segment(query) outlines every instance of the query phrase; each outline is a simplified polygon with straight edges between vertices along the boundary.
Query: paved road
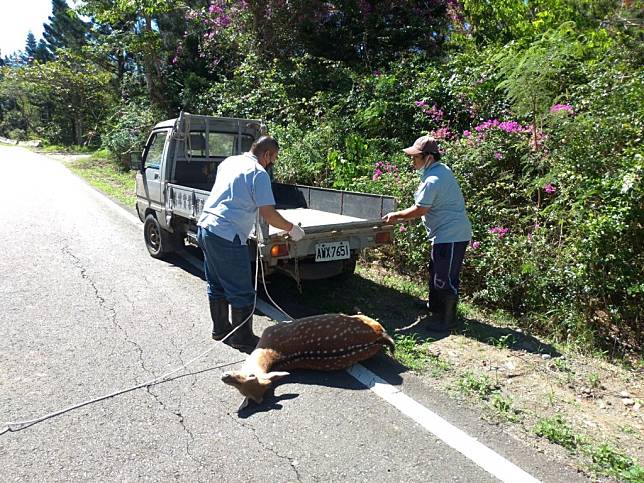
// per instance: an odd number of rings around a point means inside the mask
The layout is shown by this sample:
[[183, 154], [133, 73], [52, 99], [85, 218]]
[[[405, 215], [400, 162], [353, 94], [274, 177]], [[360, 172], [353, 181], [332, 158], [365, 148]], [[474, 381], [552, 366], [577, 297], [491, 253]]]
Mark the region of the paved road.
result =
[[[179, 257], [170, 263], [149, 258], [142, 241], [141, 225], [55, 161], [19, 148], [0, 147], [0, 332], [0, 432], [4, 422], [36, 418], [58, 409], [153, 379], [212, 347], [204, 284], [200, 273]], [[190, 366], [188, 373], [163, 384], [131, 392], [74, 410], [17, 432], [0, 434], [0, 481], [174, 480], [181, 481], [462, 481], [483, 482], [497, 479], [344, 372], [329, 374], [306, 372], [294, 374], [276, 388], [274, 398], [248, 412], [236, 414], [240, 396], [219, 381], [223, 365], [241, 361], [240, 353], [220, 344], [214, 350]], [[382, 356], [366, 364], [368, 368], [542, 481], [580, 481], [578, 474], [554, 464], [441, 394], [434, 393]], [[267, 326], [268, 318], [256, 316], [257, 326]]]

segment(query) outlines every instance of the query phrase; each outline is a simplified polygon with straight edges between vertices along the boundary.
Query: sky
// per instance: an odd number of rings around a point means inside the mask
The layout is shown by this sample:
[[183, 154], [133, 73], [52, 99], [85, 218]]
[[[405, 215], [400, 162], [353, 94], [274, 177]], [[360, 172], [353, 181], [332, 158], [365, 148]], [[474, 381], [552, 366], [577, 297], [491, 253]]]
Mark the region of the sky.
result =
[[[48, 19], [52, 12], [52, 0], [0, 0], [0, 56], [4, 57], [18, 50], [24, 50], [28, 33], [31, 31], [34, 35], [37, 42], [42, 38], [43, 32], [43, 25]], [[78, 0], [67, 0], [68, 6], [74, 6], [80, 3]]]
[[0, 53], [2, 57], [10, 54], [18, 50], [24, 50], [28, 33], [31, 31], [34, 35], [37, 41], [42, 38], [43, 30], [43, 25], [51, 14], [52, 4], [52, 0], [0, 0]]

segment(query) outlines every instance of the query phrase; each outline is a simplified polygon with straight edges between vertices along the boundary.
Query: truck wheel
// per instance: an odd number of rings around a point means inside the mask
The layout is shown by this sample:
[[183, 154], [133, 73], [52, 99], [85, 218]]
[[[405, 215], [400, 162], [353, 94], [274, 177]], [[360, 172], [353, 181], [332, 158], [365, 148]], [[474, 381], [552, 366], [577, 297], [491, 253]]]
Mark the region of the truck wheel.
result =
[[340, 281], [344, 281], [351, 278], [355, 272], [357, 259], [357, 255], [353, 255], [348, 259], [344, 260], [343, 263], [342, 272], [336, 276], [336, 279]]
[[173, 235], [169, 232], [161, 227], [157, 220], [152, 214], [148, 214], [145, 219], [144, 226], [144, 237], [146, 246], [151, 256], [158, 259], [161, 259], [174, 251]]

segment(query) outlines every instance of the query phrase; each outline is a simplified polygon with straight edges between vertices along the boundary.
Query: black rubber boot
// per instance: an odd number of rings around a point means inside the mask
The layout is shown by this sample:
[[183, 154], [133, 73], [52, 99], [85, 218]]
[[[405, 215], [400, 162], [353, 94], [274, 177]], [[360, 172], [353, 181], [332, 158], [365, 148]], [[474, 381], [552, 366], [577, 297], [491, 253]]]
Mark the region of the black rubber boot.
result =
[[433, 297], [434, 303], [438, 306], [436, 311], [434, 312], [436, 317], [432, 320], [430, 320], [427, 327], [429, 331], [444, 332], [448, 332], [457, 328], [458, 328], [457, 310], [458, 300], [458, 295], [442, 291], [440, 292], [435, 292]]
[[252, 326], [253, 322], [253, 305], [251, 305], [240, 308], [231, 307], [231, 321], [233, 329], [234, 328], [244, 324], [232, 334], [231, 337], [226, 340], [225, 343], [243, 352], [250, 353], [256, 346], [259, 339], [253, 332]]
[[426, 306], [429, 312], [436, 313], [440, 313], [442, 309], [442, 300], [437, 296], [436, 291], [430, 290], [428, 294], [428, 300]]
[[229, 320], [229, 303], [223, 298], [216, 298], [218, 299], [209, 298], [210, 312], [213, 324], [212, 335], [212, 339], [218, 341], [224, 338], [232, 330], [232, 326]]
[[437, 296], [435, 291], [429, 291], [427, 300], [421, 300], [417, 302], [417, 306], [419, 310], [424, 309], [432, 313], [439, 313], [441, 310], [441, 302]]

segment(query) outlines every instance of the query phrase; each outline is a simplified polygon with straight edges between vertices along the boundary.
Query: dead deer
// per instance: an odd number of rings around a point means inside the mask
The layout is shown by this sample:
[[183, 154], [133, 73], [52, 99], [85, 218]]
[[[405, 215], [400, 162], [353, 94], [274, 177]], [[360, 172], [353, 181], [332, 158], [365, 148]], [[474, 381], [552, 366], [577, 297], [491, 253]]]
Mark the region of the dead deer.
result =
[[394, 352], [395, 343], [378, 322], [364, 315], [326, 314], [298, 319], [290, 323], [284, 323], [270, 326], [264, 330], [255, 349], [248, 357], [239, 371], [225, 372], [221, 378], [224, 383], [236, 387], [244, 398], [239, 410], [247, 406], [249, 399], [259, 404], [263, 401], [264, 395], [274, 382], [290, 374], [284, 370], [303, 369], [330, 371], [343, 369], [374, 356], [384, 345]]

